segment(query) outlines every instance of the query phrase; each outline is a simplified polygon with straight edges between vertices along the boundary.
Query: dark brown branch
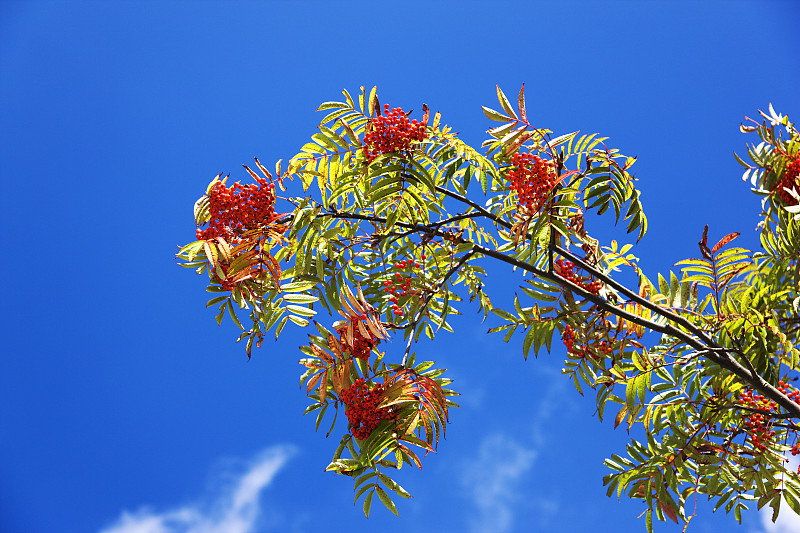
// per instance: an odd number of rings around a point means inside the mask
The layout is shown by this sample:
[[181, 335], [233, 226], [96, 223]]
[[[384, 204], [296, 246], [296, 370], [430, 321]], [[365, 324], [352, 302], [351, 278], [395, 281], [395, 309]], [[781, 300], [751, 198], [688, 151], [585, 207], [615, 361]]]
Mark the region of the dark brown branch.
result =
[[403, 358], [401, 362], [401, 366], [405, 366], [409, 355], [412, 341], [414, 337], [414, 333], [413, 328], [418, 324], [434, 295], [446, 284], [448, 280], [469, 258], [475, 254], [475, 250], [470, 250], [460, 258], [458, 262], [449, 269], [449, 270], [442, 278], [435, 289], [431, 290], [426, 297], [424, 302], [412, 320], [408, 324], [406, 328], [412, 328], [405, 350]]
[[[660, 324], [636, 315], [616, 306], [561, 277], [514, 258], [476, 244], [462, 238], [461, 241], [472, 245], [474, 251], [483, 255], [494, 258], [553, 282], [594, 303], [601, 309], [627, 321], [678, 339], [711, 361], [735, 375], [785, 409], [791, 417], [800, 418], [800, 407], [767, 381], [752, 368], [748, 369], [733, 358], [728, 350], [721, 347], [703, 331], [683, 317], [644, 299], [602, 273], [576, 256], [556, 246], [554, 250], [565, 256], [591, 274], [649, 310], [685, 328], [695, 336], [671, 324]], [[440, 192], [465, 203], [478, 210], [481, 214], [505, 227], [511, 227], [480, 206], [458, 194], [436, 187]], [[396, 225], [410, 230], [445, 237], [445, 233], [438, 229], [437, 224], [417, 224], [397, 221]], [[342, 219], [349, 219], [385, 223], [386, 219], [382, 217], [338, 212], [318, 215]]]

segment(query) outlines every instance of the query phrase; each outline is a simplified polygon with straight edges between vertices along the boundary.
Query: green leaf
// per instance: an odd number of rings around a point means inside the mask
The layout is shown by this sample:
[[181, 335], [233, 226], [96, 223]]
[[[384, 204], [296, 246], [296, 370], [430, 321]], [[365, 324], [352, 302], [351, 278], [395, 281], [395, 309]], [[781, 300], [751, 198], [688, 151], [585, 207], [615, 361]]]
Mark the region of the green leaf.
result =
[[341, 102], [328, 101], [330, 102], [323, 102], [315, 111], [321, 111], [329, 109], [344, 108], [351, 108], [348, 104]]
[[284, 301], [293, 303], [294, 304], [307, 304], [316, 302], [320, 299], [317, 297], [312, 295], [302, 294], [288, 294], [283, 297]]
[[281, 290], [285, 292], [301, 292], [306, 290], [317, 285], [318, 281], [299, 281], [281, 285]]
[[378, 494], [379, 498], [384, 505], [397, 516], [399, 517], [399, 515], [395, 505], [392, 501], [388, 495], [380, 486], [376, 486], [376, 490]]
[[500, 103], [503, 109], [507, 114], [515, 119], [518, 118], [512, 107], [508, 99], [501, 89], [497, 84], [496, 88], [498, 100]]
[[375, 492], [374, 490], [368, 493], [364, 501], [363, 508], [366, 518], [369, 518], [370, 509], [371, 505], [372, 498]]
[[316, 315], [316, 311], [302, 306], [294, 305], [286, 305], [286, 309], [298, 315], [305, 317], [312, 317]]
[[507, 116], [492, 109], [484, 106], [482, 106], [483, 111], [487, 118], [494, 121], [507, 122], [505, 121], [513, 120], [512, 117]]
[[787, 484], [783, 492], [783, 497], [789, 506], [796, 514], [800, 515], [800, 503], [797, 492]]

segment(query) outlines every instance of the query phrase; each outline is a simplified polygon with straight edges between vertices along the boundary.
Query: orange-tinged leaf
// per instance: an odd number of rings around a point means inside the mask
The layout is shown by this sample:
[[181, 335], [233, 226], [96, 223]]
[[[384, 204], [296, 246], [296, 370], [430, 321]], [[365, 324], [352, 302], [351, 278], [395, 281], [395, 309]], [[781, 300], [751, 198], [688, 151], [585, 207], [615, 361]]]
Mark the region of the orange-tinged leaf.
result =
[[506, 155], [510, 155], [518, 150], [518, 148], [528, 140], [536, 135], [536, 132], [528, 131], [518, 137], [506, 147]]
[[371, 337], [369, 330], [364, 326], [363, 321], [359, 320], [356, 323], [357, 328], [362, 337], [365, 338], [370, 339]]
[[423, 107], [423, 111], [422, 124], [423, 124], [427, 127], [429, 119], [429, 110], [428, 106], [424, 103], [423, 102], [422, 109]]
[[628, 411], [627, 406], [622, 406], [622, 407], [615, 418], [614, 425], [615, 430], [622, 422], [626, 417], [628, 413]]
[[259, 176], [246, 165], [242, 165], [249, 174], [256, 180], [260, 179], [259, 178]]
[[322, 378], [322, 377], [325, 372], [319, 372], [312, 377], [307, 383], [307, 395], [310, 395], [312, 390], [313, 390]]
[[412, 434], [408, 434], [400, 437], [400, 441], [404, 441], [419, 447], [425, 449], [427, 455], [427, 452], [432, 452], [436, 453], [434, 449], [424, 441]]
[[346, 313], [344, 314], [345, 318], [348, 318], [360, 315], [361, 313], [356, 311], [353, 303], [355, 299], [349, 289], [345, 284], [341, 290], [340, 299]]
[[367, 300], [364, 295], [360, 284], [357, 285], [358, 303], [366, 310], [368, 310], [370, 306], [369, 305]]
[[328, 379], [328, 372], [327, 370], [322, 373], [323, 375], [320, 383], [319, 390], [319, 395], [318, 395], [320, 403], [324, 403], [328, 402], [326, 397], [327, 395]]
[[333, 387], [334, 392], [338, 395], [340, 395], [343, 389], [342, 384], [342, 376], [341, 372], [343, 364], [341, 363], [333, 366], [332, 370], [331, 379]]
[[663, 500], [659, 500], [659, 504], [661, 508], [667, 516], [677, 524], [678, 520], [676, 512], [669, 503], [665, 504]]
[[414, 462], [417, 467], [421, 470], [421, 462], [420, 460], [414, 452], [409, 448], [405, 446], [401, 445], [400, 446], [400, 447], [406, 456], [407, 456]]
[[252, 278], [253, 276], [252, 272], [248, 271], [243, 271], [238, 274], [232, 278], [229, 278], [229, 283], [238, 283], [245, 280]]
[[280, 291], [280, 282], [282, 275], [282, 270], [277, 260], [271, 255], [265, 251], [261, 254], [265, 260], [264, 263], [272, 277], [275, 284]]
[[346, 359], [343, 363], [341, 373], [341, 387], [344, 389], [349, 388], [351, 384], [351, 371], [353, 364], [353, 359]]
[[328, 346], [337, 358], [342, 358], [342, 352], [340, 344], [338, 339], [331, 334], [328, 339]]
[[425, 440], [428, 445], [427, 449], [433, 449], [433, 430], [429, 417], [429, 413], [423, 409], [420, 416], [420, 420], [423, 426], [425, 434]]
[[[270, 172], [262, 165], [258, 159], [259, 158], [254, 158], [256, 164], [260, 170], [268, 179], [272, 179], [272, 176]], [[281, 168], [279, 167], [280, 163], [280, 160], [276, 165], [277, 168]]]
[[364, 314], [364, 310], [361, 305], [357, 297], [353, 293], [347, 285], [344, 285], [343, 289], [344, 289], [345, 294], [351, 305], [351, 307], [357, 312], [354, 314], [360, 315]]
[[740, 236], [740, 232], [735, 232], [729, 234], [725, 236], [721, 239], [715, 244], [711, 251], [712, 254], [716, 254], [721, 248], [739, 236]]
[[383, 340], [388, 338], [387, 332], [380, 322], [378, 318], [371, 314], [367, 316], [366, 325], [369, 329], [373, 337], [375, 337]]
[[310, 344], [310, 348], [315, 355], [329, 364], [332, 364], [336, 361], [330, 355], [318, 346], [314, 344]]
[[706, 225], [704, 229], [701, 241], [698, 244], [702, 255], [705, 259], [709, 260], [713, 260], [713, 256], [707, 245], [707, 239], [708, 225]]
[[347, 324], [346, 333], [346, 339], [348, 346], [352, 349], [354, 345], [354, 339], [353, 324], [354, 323], [350, 322]]

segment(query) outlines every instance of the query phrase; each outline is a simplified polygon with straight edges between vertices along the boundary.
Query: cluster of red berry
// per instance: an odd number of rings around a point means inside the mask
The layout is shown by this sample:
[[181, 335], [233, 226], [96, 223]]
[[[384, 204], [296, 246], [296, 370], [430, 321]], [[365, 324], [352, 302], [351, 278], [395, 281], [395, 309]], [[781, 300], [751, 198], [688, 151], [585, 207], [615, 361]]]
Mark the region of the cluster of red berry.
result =
[[556, 175], [552, 161], [542, 159], [537, 155], [516, 152], [512, 158], [513, 167], [508, 175], [512, 188], [516, 191], [518, 198], [518, 205], [530, 210], [538, 211], [544, 206], [556, 184]]
[[426, 125], [415, 120], [410, 121], [401, 108], [395, 108], [389, 111], [389, 104], [384, 105], [385, 115], [381, 115], [371, 119], [365, 135], [365, 143], [364, 154], [368, 162], [372, 162], [379, 154], [397, 152], [409, 149], [412, 143], [421, 141], [427, 137]]
[[[404, 275], [399, 272], [394, 272], [394, 279], [388, 279], [383, 282], [383, 288], [384, 292], [391, 294], [390, 302], [392, 303], [391, 308], [394, 314], [403, 317], [404, 311], [399, 304], [399, 298], [408, 295], [411, 287], [412, 277], [410, 274]], [[406, 260], [402, 260], [395, 263], [394, 266], [396, 270], [417, 269], [421, 267], [420, 263], [416, 261]], [[424, 260], [428, 257], [423, 253], [420, 260]]]
[[[754, 448], [763, 452], [766, 448], [768, 443], [776, 433], [772, 428], [772, 418], [766, 414], [754, 412], [744, 416], [744, 428], [750, 437]], [[748, 388], [740, 396], [740, 400], [744, 406], [762, 411], [773, 412], [777, 410], [777, 404], [773, 401]], [[790, 387], [783, 381], [779, 381], [778, 389], [796, 403], [800, 404], [800, 391]], [[792, 448], [793, 456], [800, 452], [796, 446]]]
[[596, 280], [594, 281], [588, 281], [574, 272], [574, 264], [569, 261], [565, 261], [560, 257], [556, 262], [554, 270], [556, 274], [595, 295], [597, 295], [602, 287], [602, 282]]
[[275, 213], [275, 198], [274, 185], [263, 178], [257, 178], [258, 184], [243, 185], [238, 182], [227, 188], [223, 182], [217, 182], [208, 193], [209, 201], [210, 217], [207, 229], [203, 230], [198, 228], [196, 234], [198, 240], [207, 240], [217, 237], [223, 237], [234, 245], [239, 241], [238, 236], [244, 231], [260, 224], [268, 224], [273, 222], [277, 217]]
[[371, 336], [372, 335], [362, 333], [363, 326], [359, 329], [359, 323], [368, 319], [365, 315], [355, 316], [350, 318], [350, 325], [352, 323], [353, 339], [352, 345], [347, 342], [347, 336], [348, 322], [335, 329], [340, 336], [340, 344], [348, 350], [354, 358], [368, 359], [373, 348], [379, 344], [380, 340]]
[[777, 192], [784, 205], [791, 206], [797, 205], [797, 200], [785, 189], [787, 188], [798, 192], [798, 177], [800, 174], [800, 155], [796, 155], [788, 160], [781, 181], [777, 183], [773, 189], [773, 192]]
[[342, 390], [340, 397], [346, 408], [345, 412], [350, 424], [351, 432], [356, 438], [362, 440], [367, 439], [381, 420], [392, 418], [391, 408], [378, 408], [384, 388], [382, 384], [369, 385], [363, 378], [357, 378], [349, 388]]
[[[589, 354], [592, 358], [598, 359], [600, 357], [593, 354], [588, 350], [586, 346], [578, 343], [576, 347], [575, 332], [570, 325], [567, 325], [562, 335], [562, 341], [567, 348], [568, 352], [580, 357], [584, 357]], [[611, 354], [614, 351], [607, 341], [603, 340], [594, 345], [595, 350], [605, 355]]]

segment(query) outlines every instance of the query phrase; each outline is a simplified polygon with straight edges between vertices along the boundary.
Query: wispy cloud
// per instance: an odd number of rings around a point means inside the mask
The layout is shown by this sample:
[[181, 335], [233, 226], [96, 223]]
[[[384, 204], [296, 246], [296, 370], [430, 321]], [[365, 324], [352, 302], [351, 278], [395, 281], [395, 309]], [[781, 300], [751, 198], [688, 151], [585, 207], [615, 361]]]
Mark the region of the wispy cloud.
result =
[[260, 513], [260, 495], [294, 452], [290, 447], [272, 447], [259, 454], [249, 465], [246, 471], [231, 484], [222, 488], [208, 503], [195, 503], [159, 512], [144, 508], [132, 513], [125, 510], [114, 524], [101, 531], [101, 533], [254, 533]]
[[502, 533], [509, 530], [513, 523], [513, 510], [518, 501], [516, 487], [520, 479], [524, 477], [533, 464], [537, 454], [534, 450], [523, 447], [512, 439], [502, 435], [492, 435], [482, 441], [477, 458], [469, 462], [461, 481], [476, 506], [477, 512], [470, 525], [474, 533], [490, 532], [495, 533]]
[[771, 520], [772, 509], [768, 507], [763, 508], [761, 512], [761, 518], [763, 529], [765, 533], [800, 533], [800, 515], [795, 514], [784, 502], [782, 502], [780, 515], [774, 524]]
[[[780, 513], [775, 523], [772, 522], [772, 516], [773, 512], [771, 508], [767, 506], [761, 509], [761, 520], [764, 533], [800, 533], [800, 515], [795, 514], [784, 500], [781, 504]], [[796, 456], [788, 457], [789, 461], [787, 468], [794, 470], [800, 466], [800, 461]]]

